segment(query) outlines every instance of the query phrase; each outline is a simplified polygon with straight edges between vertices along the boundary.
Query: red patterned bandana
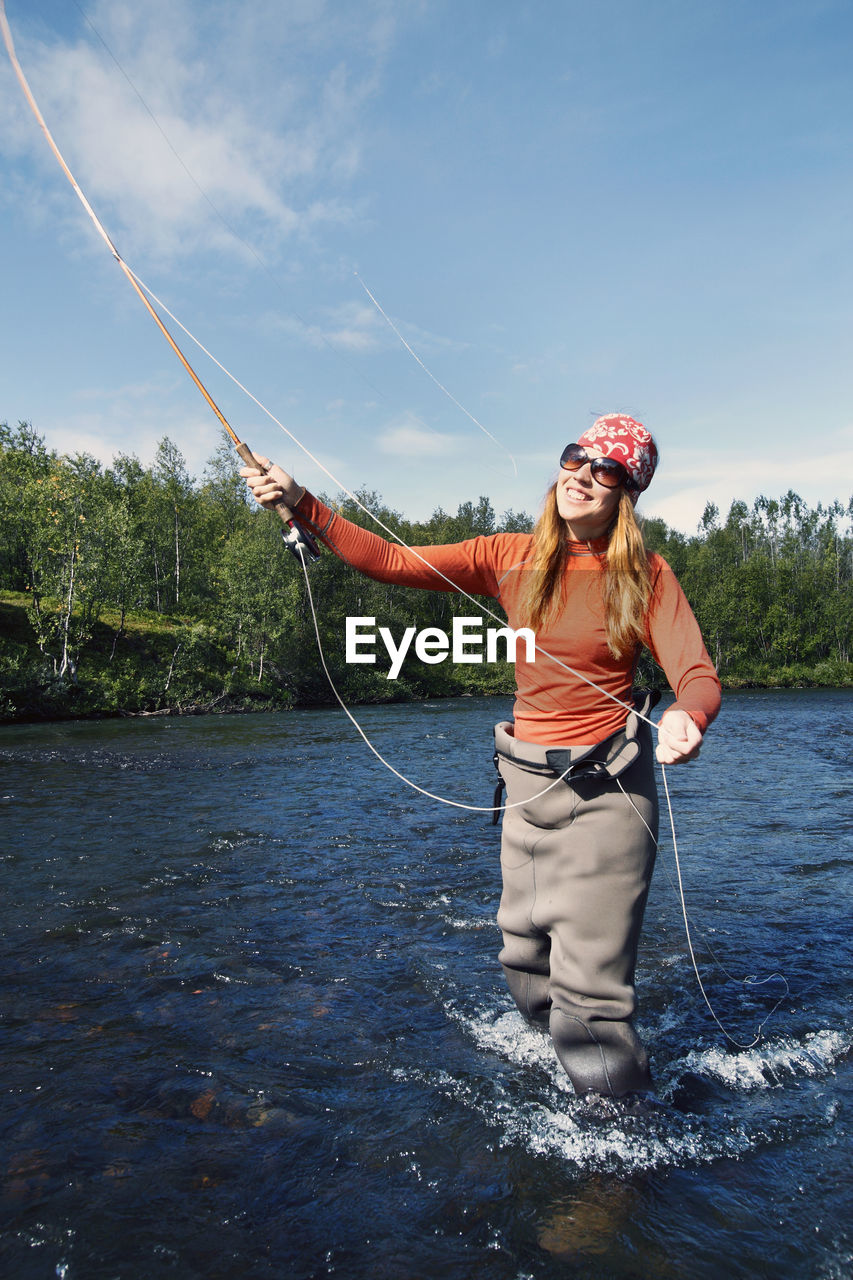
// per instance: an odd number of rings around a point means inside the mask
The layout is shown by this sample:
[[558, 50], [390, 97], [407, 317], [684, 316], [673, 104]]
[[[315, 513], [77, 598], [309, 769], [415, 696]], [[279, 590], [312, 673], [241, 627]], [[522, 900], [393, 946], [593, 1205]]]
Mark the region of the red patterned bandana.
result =
[[578, 445], [588, 446], [622, 463], [630, 474], [631, 482], [627, 487], [632, 500], [636, 502], [640, 492], [647, 488], [653, 476], [658, 460], [658, 452], [651, 434], [641, 423], [628, 416], [620, 414], [610, 414], [598, 418], [589, 429], [578, 438]]

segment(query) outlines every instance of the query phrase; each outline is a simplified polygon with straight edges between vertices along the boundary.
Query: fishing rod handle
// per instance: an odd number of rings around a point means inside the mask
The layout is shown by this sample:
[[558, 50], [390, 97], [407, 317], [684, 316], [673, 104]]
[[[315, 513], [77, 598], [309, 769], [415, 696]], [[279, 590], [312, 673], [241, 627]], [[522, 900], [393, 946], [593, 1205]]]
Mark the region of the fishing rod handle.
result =
[[[263, 474], [269, 474], [268, 468], [262, 467], [247, 444], [239, 441], [235, 446], [236, 451], [247, 466], [257, 468]], [[294, 514], [283, 498], [273, 507], [284, 523], [289, 525], [294, 520]]]
[[[283, 499], [274, 505], [274, 509], [288, 528], [281, 530], [284, 543], [303, 567], [308, 560], [316, 562], [320, 559], [320, 550], [313, 536], [300, 525], [287, 503]], [[247, 466], [259, 469], [265, 475], [269, 474], [269, 469], [262, 466], [247, 445], [243, 442], [235, 442], [235, 450]]]

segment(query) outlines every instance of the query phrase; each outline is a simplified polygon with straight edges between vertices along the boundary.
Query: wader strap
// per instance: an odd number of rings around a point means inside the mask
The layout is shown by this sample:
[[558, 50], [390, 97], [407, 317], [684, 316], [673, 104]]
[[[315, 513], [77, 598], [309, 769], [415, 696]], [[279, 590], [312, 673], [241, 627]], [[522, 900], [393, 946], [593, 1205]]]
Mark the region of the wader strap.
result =
[[498, 771], [498, 780], [494, 788], [491, 825], [498, 825], [501, 814], [501, 807], [502, 795], [505, 788], [505, 782], [498, 768], [498, 754], [496, 750], [493, 756], [493, 761], [496, 771]]

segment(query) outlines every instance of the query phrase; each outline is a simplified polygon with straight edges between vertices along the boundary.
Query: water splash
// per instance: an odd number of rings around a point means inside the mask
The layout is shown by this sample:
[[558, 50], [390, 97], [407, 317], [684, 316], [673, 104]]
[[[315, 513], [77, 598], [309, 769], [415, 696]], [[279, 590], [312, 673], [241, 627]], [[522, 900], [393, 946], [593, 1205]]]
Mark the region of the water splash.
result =
[[783, 1039], [746, 1052], [730, 1053], [716, 1045], [702, 1050], [692, 1050], [683, 1061], [683, 1068], [713, 1078], [731, 1088], [742, 1091], [781, 1087], [786, 1078], [807, 1077], [823, 1077], [831, 1073], [838, 1062], [853, 1051], [853, 1038], [851, 1034], [827, 1029], [808, 1033], [801, 1042], [794, 1039]]

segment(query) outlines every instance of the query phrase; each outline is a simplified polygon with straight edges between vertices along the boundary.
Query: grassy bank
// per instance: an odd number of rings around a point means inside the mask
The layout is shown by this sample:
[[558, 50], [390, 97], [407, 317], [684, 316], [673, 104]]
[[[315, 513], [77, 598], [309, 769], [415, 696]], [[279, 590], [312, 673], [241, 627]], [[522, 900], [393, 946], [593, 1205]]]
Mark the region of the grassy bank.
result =
[[32, 621], [30, 602], [24, 593], [4, 592], [0, 594], [0, 720], [22, 721], [165, 712], [185, 713], [293, 706], [293, 694], [276, 681], [274, 671], [261, 678], [233, 660], [213, 628], [193, 618], [137, 613], [124, 617], [109, 609], [92, 625], [81, 658], [60, 675], [58, 653], [40, 651]]
[[[39, 649], [33, 624], [31, 602], [25, 592], [0, 591], [0, 721], [19, 722], [120, 715], [223, 713], [240, 710], [282, 710], [298, 706], [324, 705], [332, 700], [309, 636], [300, 640], [298, 662], [286, 651], [273, 653], [263, 666], [230, 648], [212, 622], [184, 616], [136, 612], [122, 618], [118, 611], [106, 609], [91, 627], [78, 663], [59, 676], [58, 653]], [[363, 668], [347, 668], [339, 663], [334, 675], [344, 697], [355, 704], [474, 694], [509, 694], [513, 686], [511, 670], [502, 663], [499, 667], [442, 665], [407, 674], [394, 682]], [[853, 664], [825, 660], [811, 668], [799, 665], [780, 668], [758, 667], [726, 676], [726, 688], [853, 687]]]

